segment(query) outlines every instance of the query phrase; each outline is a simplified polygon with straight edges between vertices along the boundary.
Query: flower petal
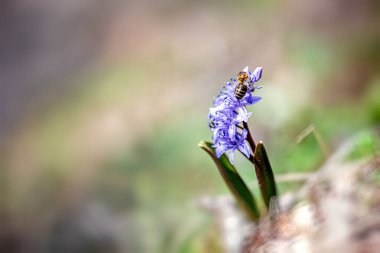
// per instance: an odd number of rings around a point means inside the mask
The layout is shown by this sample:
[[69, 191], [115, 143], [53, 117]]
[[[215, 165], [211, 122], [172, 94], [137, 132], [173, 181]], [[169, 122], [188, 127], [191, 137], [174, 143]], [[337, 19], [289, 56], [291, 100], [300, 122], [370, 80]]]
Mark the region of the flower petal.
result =
[[259, 81], [262, 75], [262, 69], [264, 68], [260, 67], [257, 67], [253, 72], [251, 75], [251, 79], [254, 83], [255, 82]]
[[235, 124], [231, 124], [228, 130], [229, 137], [232, 139], [234, 138], [237, 132], [237, 129]]
[[234, 149], [233, 151], [232, 149], [228, 155], [229, 160], [232, 165], [234, 165]]
[[263, 98], [258, 96], [252, 96], [254, 95], [250, 94], [245, 98], [245, 100], [247, 104], [248, 105], [252, 105], [258, 102]]
[[218, 105], [217, 107], [213, 107], [209, 108], [209, 111], [210, 115], [217, 116], [217, 112], [223, 110], [224, 106], [224, 104], [220, 104], [222, 105]]
[[250, 149], [249, 145], [245, 142], [242, 143], [242, 144], [238, 146], [238, 149], [248, 158], [249, 158], [251, 154], [250, 153]]
[[216, 148], [215, 150], [217, 158], [220, 158], [224, 152], [225, 153], [228, 149], [227, 146], [223, 145], [221, 145], [217, 147]]
[[247, 138], [248, 132], [245, 128], [242, 132], [240, 139], [240, 141], [243, 141]]
[[249, 117], [251, 116], [251, 113], [248, 113], [245, 107], [243, 106], [244, 107], [239, 107], [238, 110], [237, 120], [240, 120], [240, 122], [242, 121], [247, 122]]

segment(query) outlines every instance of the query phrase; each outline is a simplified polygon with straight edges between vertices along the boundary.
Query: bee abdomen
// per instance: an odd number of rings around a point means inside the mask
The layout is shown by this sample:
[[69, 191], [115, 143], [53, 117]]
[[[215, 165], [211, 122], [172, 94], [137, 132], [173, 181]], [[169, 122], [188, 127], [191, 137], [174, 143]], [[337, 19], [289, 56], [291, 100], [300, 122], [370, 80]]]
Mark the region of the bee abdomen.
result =
[[235, 91], [235, 95], [237, 99], [242, 99], [247, 92], [248, 88], [247, 86], [242, 84], [238, 84], [236, 87]]

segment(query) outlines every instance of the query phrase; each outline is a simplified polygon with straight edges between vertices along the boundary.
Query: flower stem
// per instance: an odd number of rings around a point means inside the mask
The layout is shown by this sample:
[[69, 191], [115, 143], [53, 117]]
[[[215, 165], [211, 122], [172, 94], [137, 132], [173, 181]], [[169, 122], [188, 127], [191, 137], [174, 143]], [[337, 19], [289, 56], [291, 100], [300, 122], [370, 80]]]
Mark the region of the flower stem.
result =
[[263, 169], [259, 162], [257, 160], [252, 154], [249, 158], [247, 158], [254, 166], [255, 164], [255, 169], [257, 165], [257, 167], [259, 170], [256, 169], [256, 173], [258, 178], [262, 178], [262, 172], [261, 172]]
[[247, 122], [243, 122], [243, 125], [244, 127], [247, 131], [247, 140], [252, 150], [253, 155], [255, 153], [256, 145], [253, 139], [248, 126]]

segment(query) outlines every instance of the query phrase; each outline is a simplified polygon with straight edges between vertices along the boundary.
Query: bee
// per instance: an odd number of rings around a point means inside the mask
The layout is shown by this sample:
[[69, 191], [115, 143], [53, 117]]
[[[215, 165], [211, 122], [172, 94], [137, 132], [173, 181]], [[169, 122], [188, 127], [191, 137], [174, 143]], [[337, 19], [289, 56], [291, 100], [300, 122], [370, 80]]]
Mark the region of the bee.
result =
[[249, 87], [249, 83], [246, 81], [250, 78], [249, 77], [247, 73], [242, 71], [242, 72], [239, 73], [237, 77], [237, 84], [235, 90], [235, 95], [237, 99], [242, 99], [245, 95], [247, 92]]

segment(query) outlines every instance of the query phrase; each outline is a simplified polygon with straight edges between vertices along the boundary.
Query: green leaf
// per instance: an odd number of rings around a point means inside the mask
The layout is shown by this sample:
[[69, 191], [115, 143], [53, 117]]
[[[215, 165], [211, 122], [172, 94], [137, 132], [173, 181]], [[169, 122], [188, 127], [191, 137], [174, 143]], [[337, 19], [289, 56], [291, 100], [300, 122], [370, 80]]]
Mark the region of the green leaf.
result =
[[263, 200], [268, 210], [270, 206], [271, 197], [277, 196], [277, 191], [276, 184], [274, 176], [266, 150], [262, 141], [260, 141], [256, 146], [254, 156], [254, 160], [255, 170], [259, 186]]
[[215, 150], [212, 146], [212, 143], [202, 141], [197, 145], [208, 153], [215, 163], [217, 167], [225, 182], [236, 199], [239, 204], [241, 205], [248, 215], [248, 217], [254, 221], [258, 219], [260, 215], [259, 210], [256, 204], [254, 197], [242, 179], [233, 165], [229, 161], [226, 155], [224, 154], [219, 158], [216, 157]]
[[346, 159], [351, 160], [357, 160], [367, 158], [372, 156], [375, 157], [377, 153], [378, 155], [380, 152], [380, 137], [379, 133], [371, 129], [367, 129], [369, 130], [363, 130], [353, 137], [351, 150], [347, 156], [346, 155]]

